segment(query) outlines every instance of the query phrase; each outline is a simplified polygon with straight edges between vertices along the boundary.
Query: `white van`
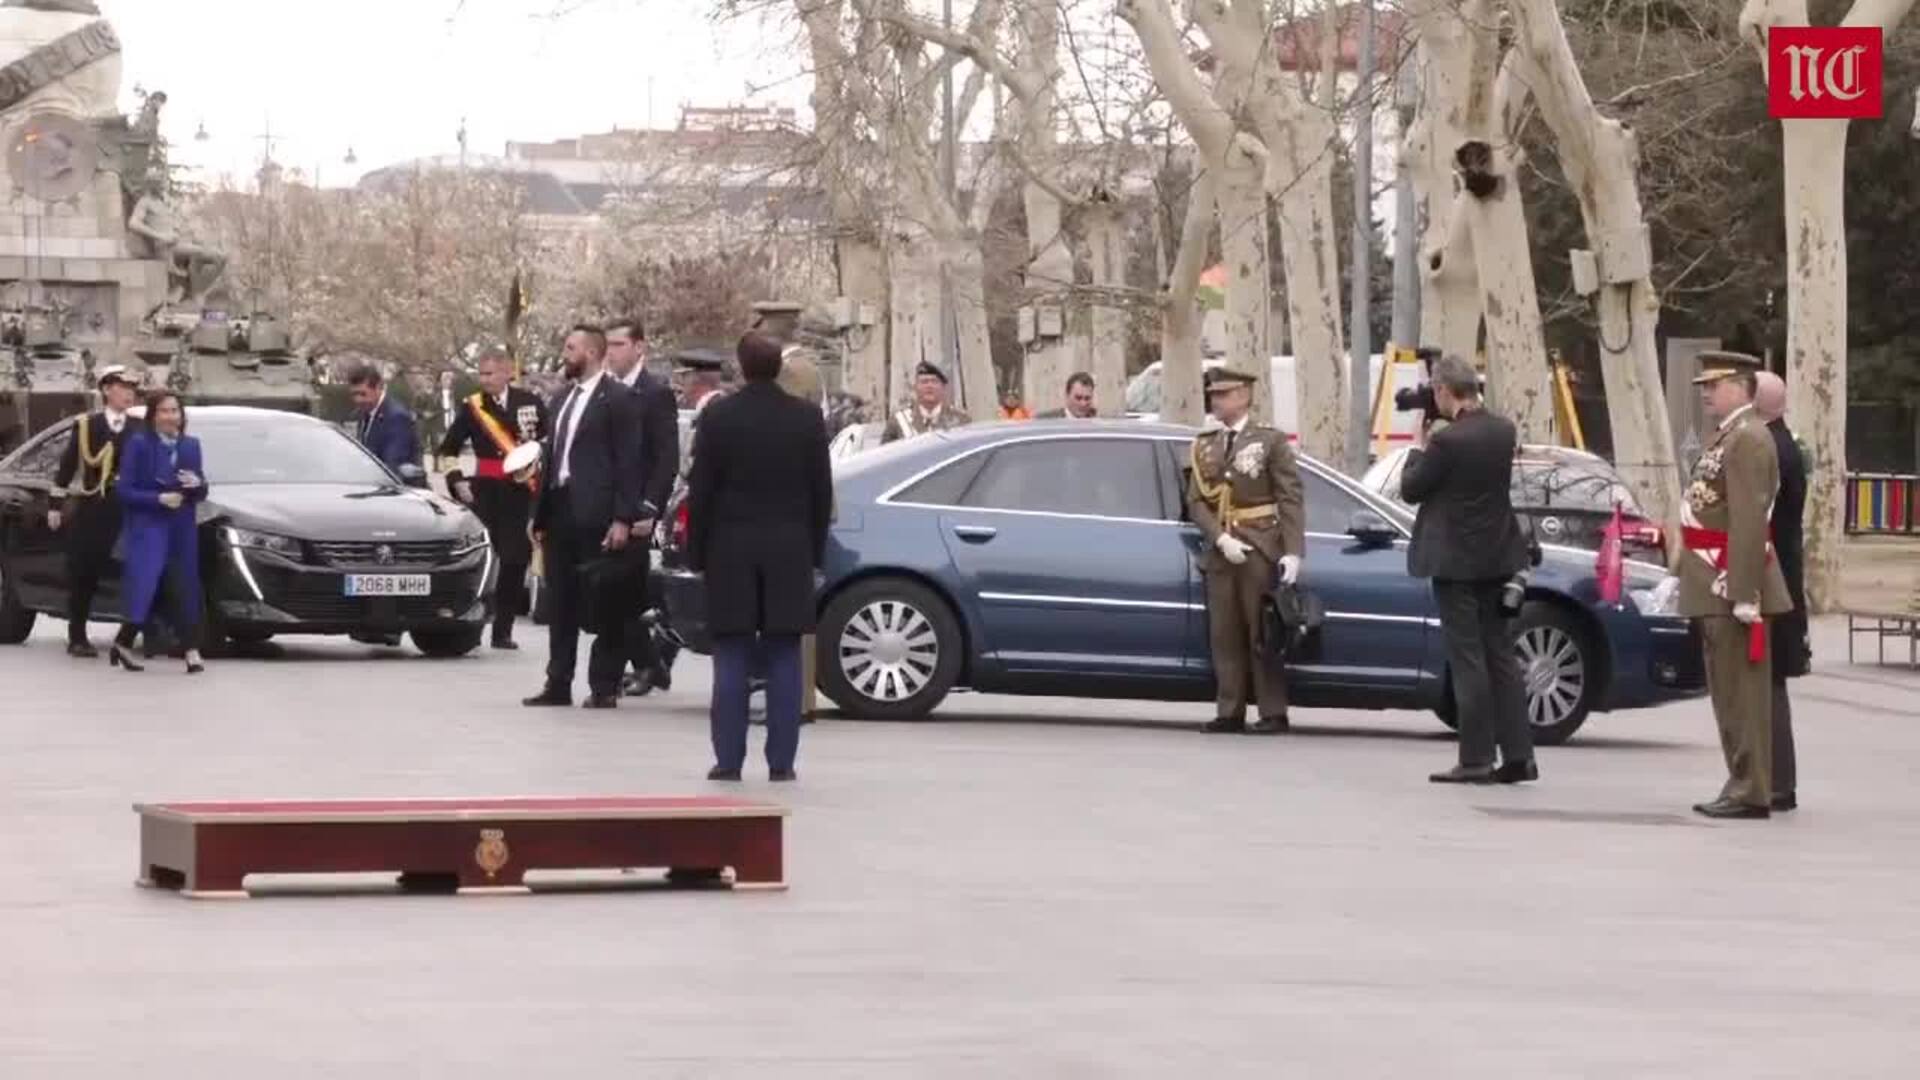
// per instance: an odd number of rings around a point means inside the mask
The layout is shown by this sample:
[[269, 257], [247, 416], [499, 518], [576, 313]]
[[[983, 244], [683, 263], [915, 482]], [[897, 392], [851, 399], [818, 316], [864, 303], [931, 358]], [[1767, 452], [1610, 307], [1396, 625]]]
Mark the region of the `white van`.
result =
[[[1369, 383], [1372, 390], [1374, 416], [1383, 408], [1388, 419], [1383, 445], [1375, 448], [1379, 453], [1396, 446], [1411, 444], [1417, 429], [1418, 414], [1398, 412], [1392, 408], [1392, 395], [1400, 389], [1410, 389], [1418, 385], [1421, 372], [1419, 365], [1403, 364], [1394, 366], [1392, 384], [1386, 388], [1384, 403], [1377, 397], [1384, 357], [1376, 353], [1370, 359]], [[1273, 356], [1267, 377], [1275, 424], [1295, 439], [1299, 430], [1294, 356]], [[1124, 400], [1129, 417], [1157, 421], [1162, 405], [1162, 361], [1155, 361], [1129, 382]], [[1224, 359], [1211, 357], [1203, 361], [1207, 370], [1224, 366]]]

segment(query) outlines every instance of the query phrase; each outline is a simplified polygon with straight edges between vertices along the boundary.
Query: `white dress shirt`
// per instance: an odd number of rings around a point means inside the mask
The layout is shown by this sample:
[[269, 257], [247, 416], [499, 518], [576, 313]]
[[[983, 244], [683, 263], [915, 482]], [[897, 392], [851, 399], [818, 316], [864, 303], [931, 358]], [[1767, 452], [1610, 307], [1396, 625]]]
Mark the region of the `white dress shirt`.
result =
[[127, 413], [108, 409], [103, 411], [110, 431], [116, 435], [120, 434], [124, 429], [127, 418]]
[[569, 398], [563, 405], [560, 415], [555, 421], [555, 432], [566, 428], [567, 436], [565, 445], [559, 448], [560, 457], [557, 475], [557, 486], [564, 486], [569, 482], [571, 471], [570, 465], [571, 451], [578, 433], [580, 415], [596, 390], [605, 372], [601, 371], [576, 384]]

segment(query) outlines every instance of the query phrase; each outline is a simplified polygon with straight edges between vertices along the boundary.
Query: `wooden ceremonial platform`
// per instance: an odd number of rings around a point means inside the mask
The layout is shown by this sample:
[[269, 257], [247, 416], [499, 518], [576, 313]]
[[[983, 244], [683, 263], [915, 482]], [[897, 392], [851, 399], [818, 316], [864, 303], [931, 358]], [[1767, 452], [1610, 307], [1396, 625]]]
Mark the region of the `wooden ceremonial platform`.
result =
[[729, 869], [734, 889], [784, 889], [783, 830], [786, 807], [728, 797], [592, 796], [210, 802], [135, 804], [140, 820], [140, 886], [176, 890], [189, 897], [244, 897], [249, 874], [307, 875], [393, 872], [402, 890], [429, 892], [526, 892], [526, 871], [667, 869], [670, 882], [724, 883]]

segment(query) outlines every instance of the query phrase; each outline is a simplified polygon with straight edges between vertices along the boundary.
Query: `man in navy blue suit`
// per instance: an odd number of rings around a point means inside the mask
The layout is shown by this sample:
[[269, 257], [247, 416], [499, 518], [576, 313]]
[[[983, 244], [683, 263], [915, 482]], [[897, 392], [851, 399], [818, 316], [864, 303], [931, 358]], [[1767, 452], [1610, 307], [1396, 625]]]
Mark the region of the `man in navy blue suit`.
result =
[[402, 404], [388, 396], [381, 371], [370, 365], [361, 365], [347, 375], [351, 397], [360, 414], [357, 430], [358, 440], [397, 473], [404, 464], [418, 465], [421, 450], [413, 414]]

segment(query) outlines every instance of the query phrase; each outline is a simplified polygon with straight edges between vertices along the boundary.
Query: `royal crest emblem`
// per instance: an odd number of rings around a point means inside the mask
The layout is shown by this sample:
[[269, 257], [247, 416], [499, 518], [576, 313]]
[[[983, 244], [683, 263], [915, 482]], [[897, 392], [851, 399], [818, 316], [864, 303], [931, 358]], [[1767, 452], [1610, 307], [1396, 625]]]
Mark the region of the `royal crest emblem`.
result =
[[499, 871], [506, 866], [510, 859], [510, 851], [504, 839], [504, 829], [481, 829], [480, 840], [474, 851], [475, 862], [485, 873], [489, 879], [496, 877]]
[[1268, 448], [1266, 442], [1253, 442], [1241, 448], [1234, 454], [1233, 463], [1234, 470], [1247, 477], [1257, 477], [1263, 470], [1267, 460]]

